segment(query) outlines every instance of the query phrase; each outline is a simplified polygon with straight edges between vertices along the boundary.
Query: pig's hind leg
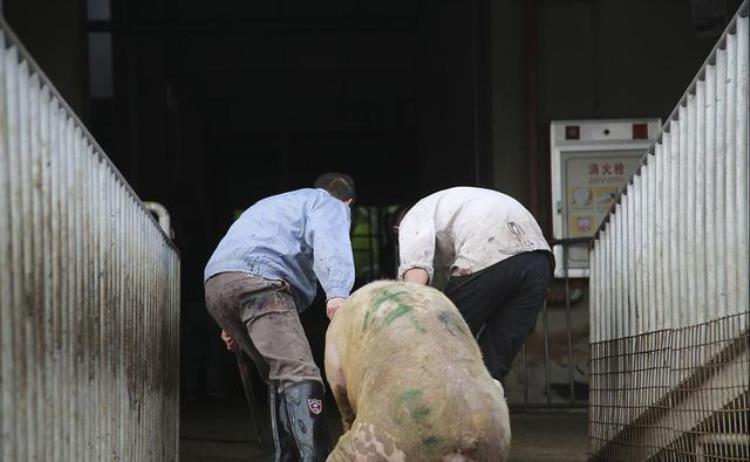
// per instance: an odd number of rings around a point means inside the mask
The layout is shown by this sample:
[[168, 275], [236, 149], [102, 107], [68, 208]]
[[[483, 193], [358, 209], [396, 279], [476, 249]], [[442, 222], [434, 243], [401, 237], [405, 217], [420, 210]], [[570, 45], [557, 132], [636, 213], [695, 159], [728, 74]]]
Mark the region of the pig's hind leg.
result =
[[408, 462], [406, 456], [403, 451], [396, 447], [394, 438], [389, 434], [377, 431], [374, 425], [368, 423], [356, 422], [351, 429], [342, 436], [328, 458], [327, 462], [343, 462], [360, 461], [383, 462]]
[[351, 432], [346, 431], [339, 439], [336, 445], [325, 460], [328, 462], [349, 462], [357, 460], [357, 456], [352, 445], [351, 438]]

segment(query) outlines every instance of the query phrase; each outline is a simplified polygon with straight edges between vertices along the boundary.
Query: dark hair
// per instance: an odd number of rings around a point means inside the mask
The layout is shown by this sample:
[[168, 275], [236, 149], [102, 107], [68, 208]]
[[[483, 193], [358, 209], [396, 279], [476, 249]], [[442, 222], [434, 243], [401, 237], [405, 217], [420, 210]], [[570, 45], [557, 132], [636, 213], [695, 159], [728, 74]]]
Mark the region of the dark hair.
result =
[[405, 204], [407, 205], [402, 205], [397, 208], [392, 214], [390, 218], [390, 226], [399, 226], [401, 222], [406, 214], [411, 208], [414, 204]]
[[334, 197], [343, 201], [346, 201], [350, 199], [355, 200], [356, 198], [356, 193], [353, 179], [349, 175], [341, 173], [326, 173], [319, 176], [316, 180], [314, 184], [315, 187], [324, 189]]
[[416, 203], [417, 202], [410, 202], [400, 206], [389, 216], [388, 225], [391, 230], [396, 234], [398, 234], [397, 230], [400, 224], [405, 216]]

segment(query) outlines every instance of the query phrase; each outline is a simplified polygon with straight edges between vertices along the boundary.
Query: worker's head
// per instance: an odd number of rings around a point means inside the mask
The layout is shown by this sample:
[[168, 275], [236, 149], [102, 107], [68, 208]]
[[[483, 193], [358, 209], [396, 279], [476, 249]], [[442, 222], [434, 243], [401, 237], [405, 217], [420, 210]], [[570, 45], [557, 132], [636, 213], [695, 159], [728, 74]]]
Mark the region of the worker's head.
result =
[[415, 203], [411, 203], [404, 205], [400, 206], [391, 214], [389, 222], [390, 227], [396, 238], [398, 238], [399, 228], [402, 221], [404, 217], [414, 204]]
[[349, 175], [341, 173], [326, 173], [319, 176], [313, 185], [317, 188], [321, 188], [325, 190], [334, 197], [350, 205], [353, 203], [356, 198], [356, 193], [353, 179]]

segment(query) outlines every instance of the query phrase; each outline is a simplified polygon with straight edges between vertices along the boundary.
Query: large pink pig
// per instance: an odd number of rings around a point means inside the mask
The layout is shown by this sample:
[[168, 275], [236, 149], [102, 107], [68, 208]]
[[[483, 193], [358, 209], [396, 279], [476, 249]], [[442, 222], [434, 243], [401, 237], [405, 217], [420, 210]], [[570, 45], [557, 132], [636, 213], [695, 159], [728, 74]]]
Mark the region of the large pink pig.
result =
[[483, 364], [479, 348], [455, 306], [440, 291], [427, 287], [403, 282], [379, 281], [360, 288], [336, 313], [326, 336], [325, 370], [343, 420], [344, 433], [329, 457], [329, 461], [410, 461], [429, 460], [456, 461], [502, 461], [507, 459], [511, 437], [508, 410], [501, 385], [491, 378]]

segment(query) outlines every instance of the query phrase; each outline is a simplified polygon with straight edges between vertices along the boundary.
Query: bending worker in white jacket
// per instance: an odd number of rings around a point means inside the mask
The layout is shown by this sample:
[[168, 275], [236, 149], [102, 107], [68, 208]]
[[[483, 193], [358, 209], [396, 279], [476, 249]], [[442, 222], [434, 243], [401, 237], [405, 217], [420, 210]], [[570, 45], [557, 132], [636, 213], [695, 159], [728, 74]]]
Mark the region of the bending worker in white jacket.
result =
[[493, 378], [503, 381], [526, 338], [533, 331], [549, 283], [554, 260], [549, 247], [534, 217], [515, 199], [496, 191], [473, 187], [456, 187], [437, 192], [420, 200], [405, 215], [396, 228], [399, 238], [400, 264], [398, 274], [404, 281], [439, 286], [448, 278], [444, 291], [458, 308], [475, 336], [484, 325], [479, 344], [487, 367]]

